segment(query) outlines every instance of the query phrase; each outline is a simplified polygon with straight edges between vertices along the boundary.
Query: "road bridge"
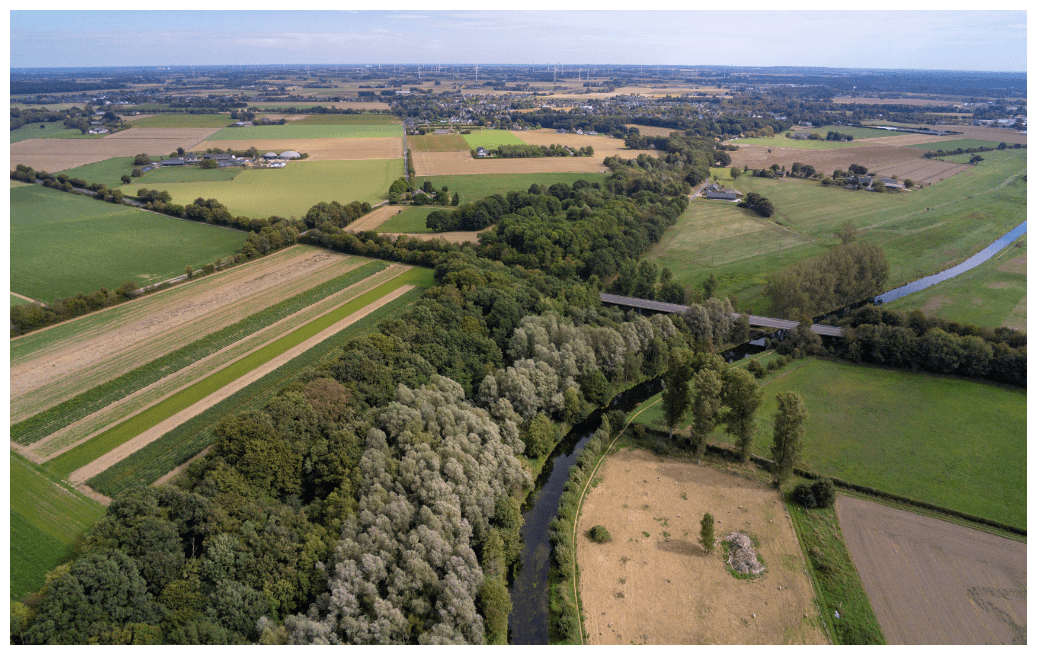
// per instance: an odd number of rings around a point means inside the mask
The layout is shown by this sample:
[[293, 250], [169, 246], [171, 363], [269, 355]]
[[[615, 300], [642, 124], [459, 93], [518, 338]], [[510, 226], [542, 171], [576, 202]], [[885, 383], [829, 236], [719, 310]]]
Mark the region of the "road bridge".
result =
[[[647, 311], [659, 313], [682, 314], [689, 308], [684, 305], [626, 297], [613, 294], [601, 293], [600, 298], [602, 303], [633, 308], [643, 311]], [[798, 326], [797, 321], [749, 314], [749, 325], [754, 327], [791, 330]], [[843, 329], [838, 327], [815, 324], [810, 329], [821, 336], [843, 337]], [[741, 315], [736, 312], [734, 315], [736, 319]]]

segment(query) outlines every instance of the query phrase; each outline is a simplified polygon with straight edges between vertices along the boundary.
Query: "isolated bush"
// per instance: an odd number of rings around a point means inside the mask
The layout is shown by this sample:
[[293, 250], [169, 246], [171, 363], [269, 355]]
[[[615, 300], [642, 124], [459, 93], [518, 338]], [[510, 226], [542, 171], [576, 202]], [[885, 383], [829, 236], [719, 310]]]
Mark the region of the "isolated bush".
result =
[[713, 551], [715, 547], [714, 518], [710, 513], [706, 513], [701, 520], [700, 529], [700, 543], [707, 554]]
[[824, 478], [816, 481], [810, 485], [803, 483], [796, 486], [792, 493], [792, 499], [807, 509], [820, 508], [826, 508], [834, 505], [836, 494], [834, 483], [830, 479]]
[[751, 360], [747, 366], [747, 370], [751, 373], [757, 378], [761, 378], [766, 374], [766, 370], [762, 364], [758, 360], [754, 359], [755, 360]]
[[611, 541], [611, 535], [603, 525], [597, 525], [590, 529], [588, 534], [589, 538], [597, 543], [606, 543]]

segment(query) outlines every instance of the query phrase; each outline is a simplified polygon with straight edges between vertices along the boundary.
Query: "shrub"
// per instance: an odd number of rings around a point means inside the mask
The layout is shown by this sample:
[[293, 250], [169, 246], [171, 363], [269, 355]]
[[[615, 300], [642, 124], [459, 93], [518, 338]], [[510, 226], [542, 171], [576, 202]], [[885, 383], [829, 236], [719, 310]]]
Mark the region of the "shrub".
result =
[[588, 535], [591, 540], [597, 543], [606, 543], [611, 541], [611, 536], [605, 527], [601, 525], [597, 525], [590, 529]]
[[707, 554], [713, 551], [715, 547], [714, 518], [710, 513], [706, 513], [703, 517], [700, 526], [700, 543]]
[[761, 378], [766, 374], [766, 370], [762, 364], [758, 360], [754, 359], [755, 360], [751, 360], [747, 366], [747, 370], [751, 373], [757, 378]]
[[822, 478], [809, 485], [803, 483], [796, 486], [792, 493], [792, 499], [807, 509], [831, 507], [835, 503], [836, 493], [834, 483], [830, 479]]

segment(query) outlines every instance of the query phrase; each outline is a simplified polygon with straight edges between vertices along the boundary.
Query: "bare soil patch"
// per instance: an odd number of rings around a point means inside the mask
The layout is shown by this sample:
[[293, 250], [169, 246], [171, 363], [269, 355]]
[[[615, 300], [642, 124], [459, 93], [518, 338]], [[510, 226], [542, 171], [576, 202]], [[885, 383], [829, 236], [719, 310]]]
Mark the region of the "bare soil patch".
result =
[[[581, 135], [570, 132], [565, 134], [558, 133], [553, 129], [544, 128], [539, 130], [519, 131], [511, 131], [516, 137], [528, 144], [546, 146], [557, 144], [577, 148], [589, 146], [594, 147], [594, 156], [590, 158], [575, 158], [579, 159], [595, 159], [600, 161], [609, 156], [616, 156], [626, 158], [635, 158], [641, 153], [656, 157], [666, 156], [664, 152], [653, 150], [635, 150], [627, 148], [624, 144], [623, 140], [603, 135]], [[544, 159], [559, 159], [557, 158], [537, 158], [540, 162]]]
[[[71, 335], [11, 364], [10, 375], [11, 420], [16, 422], [74, 396], [82, 390], [104, 382], [275, 303], [319, 284], [361, 264], [363, 260], [315, 249], [296, 248], [291, 250], [123, 305], [105, 310], [113, 316], [112, 322], [99, 321], [89, 329]], [[95, 314], [77, 320], [99, 316]]]
[[852, 497], [838, 496], [836, 509], [846, 542], [887, 642], [891, 644], [1026, 644], [1026, 544], [962, 526]]
[[[417, 176], [492, 174], [540, 173], [561, 172], [609, 172], [602, 162], [604, 157], [595, 152], [594, 157], [555, 157], [499, 159], [473, 159], [469, 152], [416, 152], [412, 155]], [[629, 156], [635, 156], [640, 151], [627, 151]]]
[[980, 126], [946, 125], [937, 125], [935, 129], [959, 132], [962, 134], [955, 138], [963, 138], [992, 141], [997, 143], [1004, 142], [1010, 144], [1018, 143], [1027, 144], [1027, 135], [1016, 130], [1012, 129]]
[[383, 236], [397, 238], [402, 236], [428, 241], [437, 239], [441, 239], [449, 243], [478, 243], [478, 234], [487, 230], [492, 229], [493, 225], [478, 231], [459, 231], [435, 233], [415, 233], [411, 234], [393, 233], [382, 233]]
[[855, 139], [853, 143], [872, 143], [877, 145], [896, 146], [906, 146], [943, 141], [959, 140], [962, 137], [958, 135], [953, 135], [938, 137], [920, 134], [907, 133], [888, 136]]
[[898, 175], [900, 179], [909, 178], [916, 182], [932, 183], [949, 177], [968, 169], [970, 165], [922, 158], [923, 150], [915, 148], [874, 145], [824, 150], [784, 148], [751, 144], [739, 144], [739, 150], [731, 153], [733, 165], [758, 169], [777, 164], [790, 168], [794, 162], [812, 165], [820, 172], [829, 176], [837, 169], [848, 170], [850, 164], [860, 164], [883, 175]]
[[274, 139], [247, 141], [224, 140], [208, 141], [203, 145], [207, 148], [242, 150], [253, 146], [262, 152], [273, 151], [279, 153], [289, 150], [308, 153], [307, 161], [385, 159], [397, 159], [403, 157], [402, 138], [387, 138], [358, 138], [292, 139]]
[[396, 205], [384, 205], [374, 209], [364, 216], [346, 226], [346, 230], [354, 233], [371, 230], [375, 229], [394, 215], [400, 212], [402, 208]]
[[10, 169], [14, 169], [17, 164], [25, 164], [35, 169], [56, 172], [107, 159], [112, 157], [131, 156], [139, 153], [162, 154], [173, 152], [179, 147], [190, 150], [220, 128], [132, 128], [100, 139], [31, 139], [11, 144], [11, 154]]
[[928, 315], [934, 314], [943, 306], [950, 303], [952, 300], [941, 295], [934, 297], [925, 303], [922, 308], [922, 311]]
[[962, 164], [934, 159], [914, 159], [881, 166], [871, 171], [877, 175], [887, 177], [895, 175], [901, 180], [910, 179], [917, 184], [921, 183], [932, 184], [949, 178], [973, 168], [970, 164]]
[[[414, 288], [413, 285], [404, 285], [345, 318], [323, 331], [234, 381], [197, 403], [162, 422], [69, 475], [69, 481], [76, 485], [96, 475], [142, 448], [178, 426], [271, 372], [328, 338]], [[401, 273], [410, 267], [399, 267]]]
[[[611, 453], [599, 474], [601, 481], [585, 498], [577, 535], [577, 556], [580, 569], [580, 591], [591, 644], [827, 644], [820, 627], [813, 592], [790, 520], [776, 491], [766, 485], [730, 472], [675, 460], [665, 460], [643, 450]], [[766, 564], [766, 573], [752, 580], [737, 579], [728, 572], [719, 547], [707, 555], [698, 543], [701, 518], [706, 511], [714, 515], [717, 539], [739, 529], [758, 540], [757, 552]], [[609, 543], [596, 544], [585, 535], [591, 526], [604, 525], [613, 536]]]
[[1027, 271], [1027, 258], [1026, 254], [1022, 254], [1006, 261], [997, 267], [997, 270], [1002, 272], [1016, 274], [1025, 274]]

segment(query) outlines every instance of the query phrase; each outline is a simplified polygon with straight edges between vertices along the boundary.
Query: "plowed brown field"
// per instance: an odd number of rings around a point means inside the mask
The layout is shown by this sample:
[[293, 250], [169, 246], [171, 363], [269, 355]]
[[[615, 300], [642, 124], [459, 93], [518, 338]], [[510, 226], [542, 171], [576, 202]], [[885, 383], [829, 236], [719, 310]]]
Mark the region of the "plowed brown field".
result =
[[[551, 172], [609, 172], [602, 164], [603, 157], [596, 154], [592, 157], [555, 157], [499, 159], [473, 159], [469, 152], [416, 152], [412, 155], [417, 176], [532, 173]], [[637, 151], [628, 151], [636, 156]]]
[[[17, 422], [176, 349], [192, 341], [323, 282], [361, 264], [365, 261], [313, 248], [296, 246], [260, 260], [113, 308], [77, 319], [86, 329], [76, 331], [76, 321], [51, 327], [61, 329], [64, 337], [12, 362], [10, 372], [11, 421]], [[45, 330], [19, 338], [48, 340]]]
[[372, 211], [346, 226], [346, 230], [355, 233], [365, 231], [374, 230], [394, 215], [402, 211], [400, 206], [387, 204], [373, 209]]
[[886, 639], [889, 644], [1026, 644], [1026, 601], [1027, 577], [1026, 544], [947, 522], [855, 498], [839, 496], [835, 507], [848, 547]]
[[1023, 144], [1027, 144], [1027, 135], [1013, 129], [988, 127], [983, 126], [941, 125], [937, 125], [936, 129], [953, 131], [963, 133], [956, 138], [965, 138], [998, 142], [998, 143], [1003, 141], [1009, 144], [1019, 143]]
[[896, 146], [906, 146], [943, 141], [957, 140], [963, 137], [958, 135], [954, 135], [939, 137], [907, 133], [909, 134], [899, 134], [895, 136], [890, 136], [855, 139], [853, 143], [869, 143], [877, 145]]
[[327, 138], [325, 139], [307, 139], [303, 140], [277, 139], [246, 141], [223, 140], [207, 141], [204, 147], [240, 150], [255, 146], [260, 152], [273, 151], [279, 153], [289, 150], [308, 153], [308, 161], [383, 159], [403, 158], [402, 138]]
[[917, 183], [932, 184], [973, 168], [971, 165], [931, 159], [913, 159], [875, 168], [872, 173], [885, 177], [895, 175], [901, 180], [909, 179]]
[[[594, 154], [592, 158], [600, 162], [606, 157], [617, 156], [629, 159], [634, 158], [643, 153], [655, 157], [665, 156], [665, 152], [653, 150], [633, 150], [625, 147], [623, 140], [603, 135], [583, 135], [571, 133], [561, 134], [552, 129], [542, 129], [525, 131], [511, 131], [516, 137], [528, 144], [547, 146], [554, 144], [564, 145], [575, 148], [590, 146], [594, 148]], [[542, 159], [557, 159], [555, 158], [538, 158]]]
[[119, 156], [132, 156], [139, 153], [164, 154], [176, 151], [179, 146], [190, 150], [220, 128], [132, 128], [100, 139], [31, 139], [11, 144], [11, 157], [10, 166], [12, 171], [17, 164], [25, 164], [35, 169], [56, 172]]
[[835, 169], [847, 170], [850, 164], [855, 163], [863, 165], [872, 170], [921, 158], [924, 151], [916, 148], [873, 145], [823, 150], [815, 150], [744, 144], [740, 144], [738, 150], [730, 153], [733, 165], [754, 168], [769, 167], [775, 163], [790, 168], [794, 162], [812, 165], [819, 172], [830, 176]]
[[[601, 482], [585, 498], [577, 533], [577, 556], [580, 572], [580, 590], [590, 644], [821, 644], [828, 643], [821, 630], [811, 585], [793, 528], [778, 494], [765, 484], [713, 468], [675, 460], [666, 460], [642, 450], [610, 453], [599, 475]], [[758, 553], [768, 567], [762, 576], [753, 580], [737, 580], [727, 570], [719, 550], [707, 555], [698, 543], [701, 517], [707, 512], [713, 513], [718, 540], [735, 530], [744, 530], [758, 540]], [[585, 534], [599, 523], [612, 534], [610, 543], [593, 543]]]

